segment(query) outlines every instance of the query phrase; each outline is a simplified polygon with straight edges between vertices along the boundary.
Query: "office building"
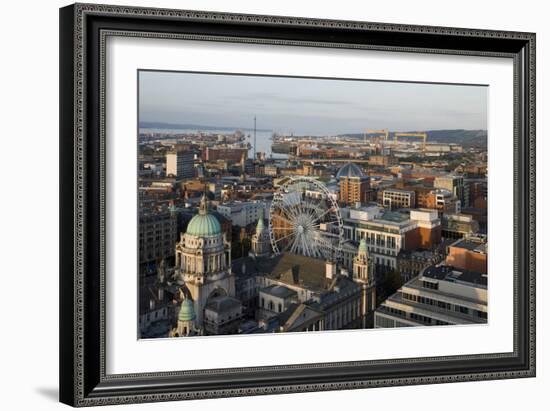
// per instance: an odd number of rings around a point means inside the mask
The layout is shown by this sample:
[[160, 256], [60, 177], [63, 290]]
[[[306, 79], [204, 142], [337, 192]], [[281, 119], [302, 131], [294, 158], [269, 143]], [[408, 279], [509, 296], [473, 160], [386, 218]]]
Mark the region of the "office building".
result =
[[415, 196], [415, 192], [411, 190], [406, 190], [394, 188], [390, 188], [382, 190], [382, 202], [383, 206], [390, 209], [409, 208], [414, 208], [416, 203]]
[[173, 151], [166, 153], [166, 175], [169, 177], [175, 177], [177, 180], [195, 178], [194, 159], [194, 153], [189, 150], [181, 150], [179, 151]]
[[254, 223], [257, 223], [259, 219], [263, 219], [265, 215], [266, 203], [262, 201], [230, 201], [225, 203], [217, 205], [217, 212], [230, 220], [233, 226], [244, 227]]
[[397, 269], [397, 256], [401, 250], [413, 251], [419, 249], [430, 249], [439, 245], [441, 241], [441, 222], [434, 210], [421, 209], [408, 212], [384, 211], [381, 207], [363, 207], [358, 209], [348, 208], [341, 209], [344, 226], [344, 237], [348, 240], [359, 242], [364, 237], [369, 252], [378, 268], [378, 273], [386, 269]]
[[177, 219], [175, 215], [169, 211], [161, 212], [145, 211], [140, 213], [139, 218], [139, 256], [140, 266], [149, 263], [155, 263], [163, 259], [167, 259], [174, 256], [174, 247], [177, 237]]
[[400, 289], [381, 304], [375, 311], [375, 328], [386, 328], [416, 326], [469, 324], [482, 324], [487, 322], [487, 275], [472, 271], [463, 270], [450, 266], [443, 265], [439, 266], [432, 266], [424, 270], [422, 274], [403, 285]]

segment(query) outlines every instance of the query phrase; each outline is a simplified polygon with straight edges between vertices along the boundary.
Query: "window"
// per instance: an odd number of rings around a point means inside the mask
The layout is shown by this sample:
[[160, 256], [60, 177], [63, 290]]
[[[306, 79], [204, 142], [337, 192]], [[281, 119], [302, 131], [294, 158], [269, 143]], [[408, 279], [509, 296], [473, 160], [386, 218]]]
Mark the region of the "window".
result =
[[395, 322], [394, 320], [379, 316], [376, 316], [376, 326], [382, 328], [392, 328], [395, 326]]
[[425, 288], [431, 289], [438, 290], [438, 283], [436, 282], [426, 281], [422, 281], [422, 286]]
[[466, 307], [460, 306], [456, 305], [458, 306], [455, 306], [455, 311], [464, 314], [469, 314], [469, 309]]
[[475, 313], [478, 318], [488, 319], [487, 318], [487, 312], [476, 310], [475, 309]]
[[413, 313], [411, 313], [410, 316], [411, 319], [421, 322], [425, 324], [431, 324], [432, 321], [431, 318], [419, 314]]

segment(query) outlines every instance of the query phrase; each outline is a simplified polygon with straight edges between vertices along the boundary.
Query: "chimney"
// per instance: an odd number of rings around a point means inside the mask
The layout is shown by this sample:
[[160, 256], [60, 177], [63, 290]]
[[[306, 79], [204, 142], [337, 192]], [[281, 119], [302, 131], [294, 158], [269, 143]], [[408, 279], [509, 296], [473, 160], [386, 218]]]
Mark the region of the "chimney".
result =
[[334, 261], [328, 260], [326, 262], [326, 278], [331, 279], [333, 279], [336, 275], [336, 264]]

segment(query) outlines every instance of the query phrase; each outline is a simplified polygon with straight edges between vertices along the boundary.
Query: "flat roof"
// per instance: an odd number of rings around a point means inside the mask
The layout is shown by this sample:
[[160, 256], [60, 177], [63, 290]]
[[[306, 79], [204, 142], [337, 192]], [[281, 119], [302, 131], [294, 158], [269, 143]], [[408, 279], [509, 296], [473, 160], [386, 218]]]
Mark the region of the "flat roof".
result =
[[467, 239], [462, 239], [458, 241], [451, 245], [453, 247], [462, 248], [471, 251], [473, 251], [481, 253], [486, 253], [487, 247], [487, 246], [486, 242], [480, 240], [476, 240], [465, 238]]
[[433, 266], [426, 268], [422, 275], [424, 277], [430, 278], [442, 281], [469, 283], [475, 286], [483, 286], [487, 287], [487, 274], [485, 274], [473, 271], [460, 269], [452, 266], [443, 265], [439, 266]]
[[406, 214], [397, 212], [389, 211], [385, 211], [381, 217], [375, 219], [374, 221], [385, 221], [395, 223], [402, 223], [408, 220], [410, 220], [410, 216]]

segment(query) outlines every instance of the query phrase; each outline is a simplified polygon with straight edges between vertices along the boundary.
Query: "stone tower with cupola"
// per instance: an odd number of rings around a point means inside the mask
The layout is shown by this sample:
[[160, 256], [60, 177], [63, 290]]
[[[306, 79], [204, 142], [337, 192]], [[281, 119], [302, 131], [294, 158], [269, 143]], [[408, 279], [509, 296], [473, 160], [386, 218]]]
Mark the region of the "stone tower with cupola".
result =
[[363, 328], [370, 326], [372, 326], [373, 314], [376, 307], [375, 265], [369, 253], [365, 239], [363, 238], [360, 242], [357, 255], [354, 259], [353, 264], [353, 280], [357, 283], [361, 285], [361, 315], [363, 319]]
[[235, 278], [231, 271], [231, 245], [222, 232], [221, 226], [216, 217], [208, 212], [207, 200], [204, 195], [201, 200], [198, 214], [193, 217], [189, 223], [185, 233], [181, 233], [179, 241], [176, 245], [175, 258], [176, 262], [175, 273], [177, 281], [181, 286], [185, 286], [189, 292], [189, 296], [193, 303], [194, 312], [196, 316], [195, 323], [199, 329], [203, 329], [204, 309], [210, 298], [222, 296], [235, 296]]
[[262, 257], [269, 256], [271, 252], [271, 245], [270, 240], [269, 233], [267, 229], [264, 224], [263, 218], [259, 218], [257, 223], [256, 230], [251, 240], [251, 249], [249, 253], [250, 257]]

